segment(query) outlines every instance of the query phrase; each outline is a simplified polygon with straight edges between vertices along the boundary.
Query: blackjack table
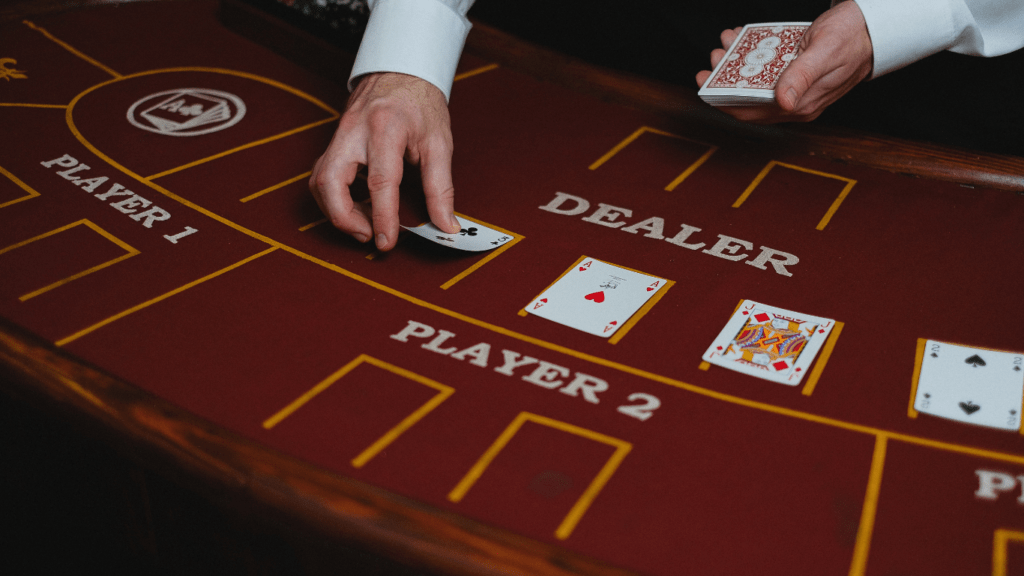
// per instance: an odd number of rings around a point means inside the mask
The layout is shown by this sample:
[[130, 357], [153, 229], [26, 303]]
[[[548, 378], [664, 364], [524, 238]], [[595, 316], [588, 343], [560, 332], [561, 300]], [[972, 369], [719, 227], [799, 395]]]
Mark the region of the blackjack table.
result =
[[[239, 1], [184, 0], [67, 7], [30, 4], [0, 28], [0, 372], [5, 390], [103, 434], [143, 461], [331, 542], [372, 550], [426, 573], [480, 575], [651, 574], [1024, 575], [1024, 442], [1017, 404], [997, 427], [973, 422], [986, 403], [964, 396], [959, 417], [922, 410], [918, 388], [933, 345], [971, 348], [979, 359], [1023, 353], [1024, 160], [836, 128], [744, 126], [701, 104], [692, 90], [599, 70], [479, 26], [471, 33], [451, 97], [457, 214], [513, 238], [494, 250], [465, 253], [406, 233], [384, 254], [335, 230], [308, 193], [309, 175], [345, 108], [348, 54]], [[779, 383], [704, 360], [728, 320], [754, 303], [831, 320], [831, 332], [798, 382]], [[667, 281], [612, 337], [595, 336], [526, 310], [551, 284], [589, 258]], [[428, 221], [417, 170], [409, 166], [402, 184], [401, 223], [410, 228]], [[356, 179], [354, 194], [366, 198], [366, 179]]]

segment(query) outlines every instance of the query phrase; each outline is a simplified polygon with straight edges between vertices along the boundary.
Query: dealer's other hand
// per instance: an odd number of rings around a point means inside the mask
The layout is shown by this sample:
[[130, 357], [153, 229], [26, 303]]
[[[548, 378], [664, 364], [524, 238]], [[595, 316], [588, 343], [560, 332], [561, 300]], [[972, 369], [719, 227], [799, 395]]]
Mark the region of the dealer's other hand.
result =
[[[872, 45], [862, 13], [855, 2], [844, 1], [818, 17], [804, 35], [797, 50], [798, 58], [792, 61], [780, 77], [775, 89], [776, 99], [775, 104], [754, 106], [723, 106], [718, 109], [740, 120], [754, 123], [803, 122], [814, 120], [830, 105], [848, 92], [871, 73], [873, 62]], [[711, 54], [712, 69], [717, 65], [743, 28], [722, 31], [721, 38], [724, 49], [715, 49]], [[696, 75], [697, 84], [702, 86], [712, 72], [705, 70]]]
[[[441, 230], [454, 234], [461, 228], [454, 216], [454, 190], [451, 172], [453, 145], [448, 108], [443, 93], [433, 85], [417, 77], [396, 73], [378, 73], [364, 76], [350, 95], [346, 110], [326, 151], [317, 161], [312, 171], [309, 186], [319, 206], [335, 227], [364, 243], [374, 237], [377, 249], [388, 250], [394, 246], [398, 233], [399, 185], [402, 179], [404, 159], [420, 167], [429, 218]], [[360, 165], [367, 165], [367, 182], [370, 194], [369, 205], [352, 201], [350, 189]]]

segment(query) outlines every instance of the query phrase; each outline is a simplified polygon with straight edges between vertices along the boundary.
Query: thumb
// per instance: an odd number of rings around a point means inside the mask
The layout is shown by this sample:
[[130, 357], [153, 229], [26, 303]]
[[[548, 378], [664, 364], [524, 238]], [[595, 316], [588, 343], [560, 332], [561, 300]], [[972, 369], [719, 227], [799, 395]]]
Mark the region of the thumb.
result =
[[775, 89], [776, 100], [779, 106], [788, 113], [796, 109], [801, 99], [815, 83], [821, 79], [827, 72], [829, 68], [828, 58], [830, 53], [826, 46], [819, 46], [823, 42], [814, 42], [821, 36], [815, 26], [811, 26], [800, 42], [793, 59], [781, 75]]
[[791, 112], [796, 109], [801, 99], [816, 81], [820, 79], [823, 73], [813, 60], [815, 55], [809, 44], [807, 51], [803, 51], [798, 58], [794, 59], [781, 75], [775, 89], [776, 102], [785, 112]]

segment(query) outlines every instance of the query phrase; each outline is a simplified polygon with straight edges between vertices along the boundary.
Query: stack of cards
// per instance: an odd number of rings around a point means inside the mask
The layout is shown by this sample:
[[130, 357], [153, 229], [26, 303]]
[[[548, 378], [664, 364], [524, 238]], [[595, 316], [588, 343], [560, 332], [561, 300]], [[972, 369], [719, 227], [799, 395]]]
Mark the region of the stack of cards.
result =
[[668, 283], [666, 279], [652, 276], [595, 259], [584, 257], [526, 307], [527, 312], [594, 335], [607, 338], [611, 336], [619, 329]]
[[764, 379], [792, 386], [798, 385], [811, 366], [815, 357], [836, 324], [835, 320], [798, 313], [748, 300], [743, 300], [720, 333], [705, 353], [702, 359], [707, 362]]
[[455, 216], [461, 227], [460, 233], [452, 234], [445, 233], [429, 222], [416, 227], [402, 227], [405, 229], [432, 242], [460, 250], [474, 252], [488, 251], [499, 247], [515, 239], [511, 234], [505, 233], [457, 215]]
[[802, 37], [810, 24], [806, 22], [748, 24], [744, 28], [698, 93], [702, 100], [714, 106], [760, 105], [774, 102], [774, 88], [783, 71], [796, 56], [796, 51]]

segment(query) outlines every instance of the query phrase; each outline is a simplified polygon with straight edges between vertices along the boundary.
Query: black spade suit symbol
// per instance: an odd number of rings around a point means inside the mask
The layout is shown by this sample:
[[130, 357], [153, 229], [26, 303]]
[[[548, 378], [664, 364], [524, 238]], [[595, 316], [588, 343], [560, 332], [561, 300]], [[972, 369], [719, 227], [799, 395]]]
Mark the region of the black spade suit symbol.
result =
[[977, 405], [970, 401], [965, 402], [960, 402], [958, 405], [968, 416], [981, 409], [981, 405]]
[[980, 366], [986, 366], [986, 363], [979, 355], [975, 354], [966, 359], [965, 362], [971, 365], [976, 368]]

